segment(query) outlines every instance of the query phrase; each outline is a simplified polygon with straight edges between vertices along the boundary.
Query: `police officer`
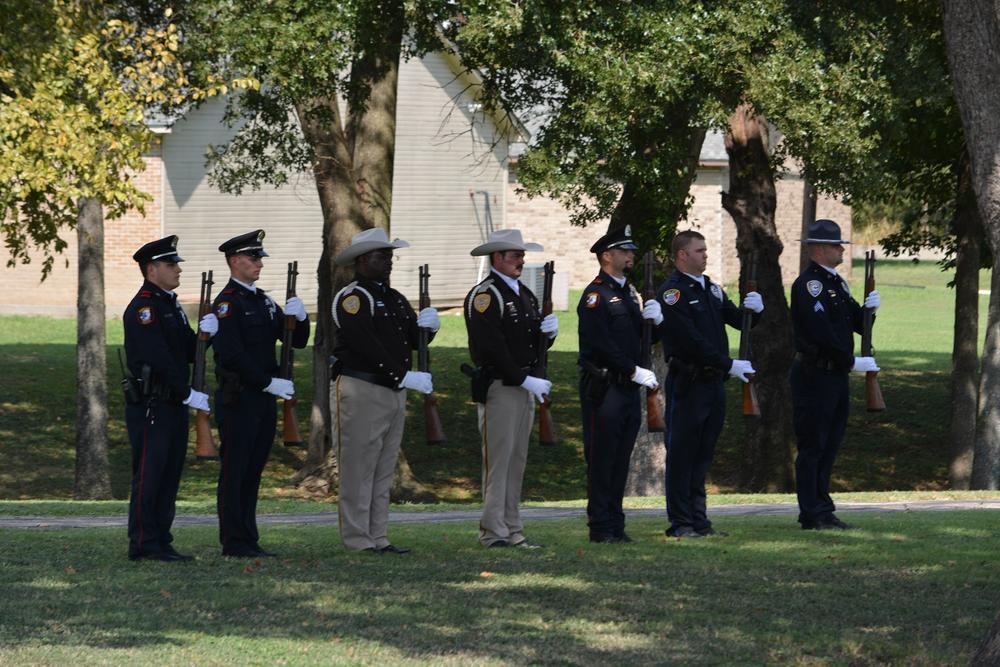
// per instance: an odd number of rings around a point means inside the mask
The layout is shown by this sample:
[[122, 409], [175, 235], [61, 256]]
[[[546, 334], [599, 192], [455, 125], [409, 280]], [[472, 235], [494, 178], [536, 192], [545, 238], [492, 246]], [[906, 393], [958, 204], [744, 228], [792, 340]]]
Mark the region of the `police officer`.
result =
[[600, 272], [585, 289], [578, 305], [580, 385], [585, 460], [587, 464], [588, 492], [587, 515], [591, 542], [606, 543], [632, 542], [624, 531], [625, 520], [622, 504], [631, 453], [640, 427], [641, 413], [639, 386], [656, 389], [659, 385], [652, 370], [638, 366], [643, 319], [662, 317], [658, 303], [651, 298], [641, 310], [639, 293], [626, 281], [626, 274], [633, 268], [636, 246], [632, 240], [630, 225], [608, 231], [591, 248], [600, 265]]
[[294, 348], [304, 348], [309, 338], [310, 324], [302, 301], [297, 296], [289, 299], [283, 310], [256, 285], [267, 253], [261, 245], [266, 232], [258, 230], [232, 238], [218, 247], [224, 254], [232, 277], [214, 301], [214, 311], [219, 321], [219, 330], [213, 341], [217, 379], [217, 417], [221, 438], [220, 454], [221, 462], [217, 494], [217, 506], [223, 555], [237, 557], [266, 557], [275, 555], [261, 548], [256, 520], [256, 506], [261, 476], [269, 455], [276, 431], [276, 398], [292, 398], [295, 385], [289, 380], [277, 377], [279, 365], [275, 353], [276, 342], [283, 337], [285, 314], [297, 318], [292, 340]]
[[539, 356], [540, 333], [545, 333], [549, 347], [558, 333], [558, 319], [553, 315], [541, 316], [537, 298], [519, 279], [523, 269], [525, 252], [544, 250], [538, 243], [525, 243], [518, 229], [492, 231], [487, 242], [470, 251], [473, 256], [490, 256], [491, 273], [467, 294], [464, 309], [471, 357], [476, 366], [492, 380], [489, 384], [485, 402], [477, 404], [483, 463], [482, 482], [483, 506], [479, 536], [480, 543], [487, 547], [505, 547], [540, 548], [525, 538], [519, 512], [519, 504], [530, 436], [534, 419], [534, 400], [542, 402], [551, 389], [551, 381], [534, 375]]
[[441, 327], [436, 309], [426, 308], [416, 315], [404, 295], [388, 286], [394, 249], [409, 247], [408, 243], [398, 239], [390, 242], [384, 229], [374, 228], [355, 234], [350, 245], [335, 256], [337, 266], [355, 266], [355, 279], [336, 294], [333, 300], [333, 318], [338, 331], [335, 353], [339, 370], [331, 389], [330, 402], [334, 429], [333, 438], [338, 447], [340, 488], [338, 505], [340, 533], [345, 549], [381, 553], [404, 554], [411, 550], [391, 544], [387, 537], [389, 495], [404, 429], [407, 388], [429, 395], [433, 390], [431, 374], [412, 370], [412, 352], [419, 346], [419, 328], [428, 329], [432, 335]]
[[[132, 475], [128, 530], [129, 560], [191, 561], [192, 557], [178, 553], [172, 545], [171, 525], [175, 514], [175, 505], [188, 439], [188, 407], [209, 412], [208, 395], [192, 389], [189, 383], [189, 365], [194, 359], [196, 338], [173, 290], [179, 286], [182, 259], [176, 252], [178, 236], [169, 236], [143, 245], [132, 257], [138, 263], [144, 279], [141, 289], [129, 304], [123, 316], [125, 347], [128, 359], [129, 387], [126, 392], [126, 423], [132, 451]], [[201, 319], [200, 329], [211, 335], [217, 331], [215, 315], [208, 314]]]
[[[704, 274], [708, 255], [704, 235], [690, 229], [676, 234], [671, 247], [675, 270], [657, 291], [662, 307], [662, 323], [659, 329], [668, 366], [666, 392], [668, 404], [666, 418], [666, 496], [669, 525], [667, 536], [683, 538], [695, 538], [717, 534], [707, 516], [705, 482], [725, 416], [725, 394], [722, 381], [729, 375], [746, 382], [754, 370], [748, 360], [730, 359], [725, 324], [739, 329], [742, 323], [742, 311], [730, 300], [721, 287]], [[760, 293], [749, 292], [742, 305], [758, 314], [764, 309]]]
[[[850, 527], [834, 515], [835, 505], [829, 493], [833, 463], [845, 431], [849, 408], [848, 375], [850, 371], [863, 372], [879, 370], [873, 357], [854, 357], [854, 332], [861, 333], [863, 309], [852, 297], [848, 286], [835, 269], [843, 262], [844, 244], [839, 226], [832, 220], [822, 219], [809, 226], [807, 242], [810, 264], [794, 282], [791, 291], [791, 310], [796, 352], [790, 375], [793, 398], [793, 418], [798, 450], [796, 461], [796, 488], [800, 512], [798, 520], [803, 529], [846, 529]], [[881, 305], [878, 291], [872, 291], [865, 300], [864, 308], [876, 309]]]

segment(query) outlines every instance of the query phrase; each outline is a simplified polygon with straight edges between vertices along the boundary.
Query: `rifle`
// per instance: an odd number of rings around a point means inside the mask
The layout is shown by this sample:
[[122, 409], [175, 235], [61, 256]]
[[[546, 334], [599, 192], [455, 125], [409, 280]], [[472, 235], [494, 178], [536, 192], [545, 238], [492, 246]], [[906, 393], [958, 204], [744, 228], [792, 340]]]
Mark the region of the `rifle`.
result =
[[[295, 410], [297, 400], [293, 395], [292, 399], [283, 399], [283, 441], [285, 447], [295, 447], [300, 448], [305, 446], [301, 435]], [[282, 355], [279, 376], [285, 379], [293, 380], [294, 370], [294, 356], [292, 340], [297, 323], [295, 315], [286, 315], [282, 340]], [[297, 270], [297, 261], [288, 263], [287, 267], [286, 288], [286, 301], [296, 296]]]
[[[434, 444], [446, 442], [438, 409], [438, 403], [436, 397], [432, 394], [424, 394], [423, 403], [425, 422], [425, 436], [428, 444]], [[430, 373], [430, 356], [429, 351], [430, 331], [425, 328], [419, 328], [418, 357], [418, 371]], [[419, 310], [430, 307], [431, 303], [429, 295], [429, 265], [425, 264], [419, 267]]]
[[[546, 395], [539, 409], [539, 444], [545, 446], [553, 446], [557, 444], [558, 440], [551, 411], [551, 401], [550, 396]], [[553, 312], [552, 294], [554, 271], [554, 261], [549, 261], [544, 266], [544, 274], [542, 308], [541, 314], [543, 318]], [[538, 348], [538, 359], [535, 371], [540, 378], [547, 379], [548, 352], [549, 344], [548, 334], [539, 331]]]
[[[739, 358], [744, 360], [751, 361], [752, 350], [750, 340], [753, 314], [751, 310], [743, 307], [739, 351]], [[743, 384], [743, 415], [749, 417], [757, 417], [761, 416], [755, 385], [755, 375], [748, 375], [749, 382]], [[748, 275], [745, 287], [745, 294], [757, 290], [757, 257], [755, 252], [750, 254], [750, 262]]]
[[[209, 413], [198, 409], [195, 421], [196, 443], [195, 455], [198, 460], [219, 460], [219, 455], [214, 440], [209, 418]], [[196, 342], [195, 357], [191, 385], [194, 390], [206, 393], [206, 356], [210, 335], [204, 332], [199, 331]], [[198, 316], [199, 322], [202, 317], [211, 312], [211, 288], [213, 284], [213, 271], [202, 272]]]
[[[867, 412], [874, 412], [884, 411], [886, 407], [877, 377], [878, 371], [867, 371], [865, 380]], [[861, 341], [861, 356], [873, 356], [872, 347], [872, 331], [874, 319], [874, 309], [864, 308], [863, 313]], [[865, 252], [865, 299], [875, 288], [875, 251]]]
[[[646, 388], [647, 431], [651, 433], [661, 433], [665, 431], [665, 405], [659, 389]], [[655, 325], [653, 320], [645, 319], [643, 325], [641, 337], [640, 358], [640, 365], [644, 368], [652, 369], [652, 356], [653, 336]], [[656, 254], [652, 251], [646, 251], [644, 258], [644, 268], [643, 301], [656, 298], [653, 273]]]

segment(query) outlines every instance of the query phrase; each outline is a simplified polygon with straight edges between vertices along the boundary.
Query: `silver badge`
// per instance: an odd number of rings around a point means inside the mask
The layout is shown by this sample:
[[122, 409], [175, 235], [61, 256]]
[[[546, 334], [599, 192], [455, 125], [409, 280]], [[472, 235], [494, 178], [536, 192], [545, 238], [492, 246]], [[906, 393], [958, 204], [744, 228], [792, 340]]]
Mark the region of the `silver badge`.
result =
[[821, 282], [817, 280], [809, 280], [806, 285], [807, 290], [812, 297], [818, 297], [822, 291], [823, 287]]

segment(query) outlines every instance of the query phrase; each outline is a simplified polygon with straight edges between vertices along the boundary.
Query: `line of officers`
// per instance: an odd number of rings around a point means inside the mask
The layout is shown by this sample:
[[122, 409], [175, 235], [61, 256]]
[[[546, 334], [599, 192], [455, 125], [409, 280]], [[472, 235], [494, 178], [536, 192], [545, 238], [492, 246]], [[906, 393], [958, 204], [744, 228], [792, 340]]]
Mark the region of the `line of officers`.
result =
[[[749, 292], [738, 307], [704, 272], [709, 254], [704, 237], [694, 230], [677, 233], [670, 248], [676, 269], [645, 304], [627, 278], [638, 250], [628, 225], [608, 232], [590, 248], [600, 268], [579, 301], [579, 388], [587, 478], [589, 540], [598, 543], [629, 543], [622, 504], [631, 453], [640, 428], [640, 389], [659, 390], [657, 374], [639, 365], [641, 331], [645, 321], [653, 322], [670, 368], [665, 383], [667, 535], [678, 538], [722, 536], [707, 517], [705, 481], [726, 413], [723, 382], [730, 376], [746, 383], [755, 370], [749, 360], [730, 358], [725, 325], [740, 328], [743, 309], [750, 309], [754, 326], [765, 309], [760, 293]], [[331, 391], [332, 440], [340, 458], [339, 529], [345, 549], [383, 554], [406, 554], [411, 550], [388, 540], [389, 492], [403, 435], [407, 389], [426, 394], [433, 392], [432, 374], [411, 369], [422, 328], [433, 337], [441, 325], [435, 308], [415, 312], [404, 296], [389, 286], [394, 251], [410, 245], [373, 228], [356, 235], [334, 260], [340, 267], [354, 266], [355, 277], [333, 298], [333, 319], [338, 331]], [[525, 535], [519, 505], [535, 408], [551, 392], [551, 382], [537, 373], [540, 345], [552, 345], [560, 330], [555, 315], [542, 316], [537, 297], [520, 281], [526, 252], [544, 250], [514, 230], [497, 230], [470, 254], [489, 258], [490, 274], [470, 290], [462, 307], [476, 373], [471, 382], [481, 436], [483, 505], [478, 538], [483, 548], [543, 548]], [[256, 285], [264, 261], [263, 230], [255, 230], [221, 244], [231, 277], [197, 327], [211, 338], [218, 384], [214, 405], [221, 438], [217, 507], [223, 556], [256, 558], [276, 555], [262, 547], [255, 519], [260, 478], [276, 432], [276, 399], [294, 396], [293, 382], [277, 376], [276, 342], [282, 338], [286, 316], [295, 316], [293, 347], [305, 348], [311, 327], [303, 303], [295, 296], [280, 307]], [[176, 235], [146, 244], [134, 254], [145, 281], [123, 315], [129, 372], [152, 384], [142, 399], [126, 402], [126, 420], [132, 451], [132, 484], [128, 528], [130, 560], [192, 561], [172, 546], [171, 523], [187, 445], [189, 409], [210, 411], [208, 396], [189, 387], [196, 337], [175, 294], [181, 272]], [[802, 529], [849, 529], [835, 514], [829, 490], [832, 467], [844, 432], [848, 409], [848, 372], [878, 370], [873, 357], [854, 357], [853, 333], [861, 331], [863, 308], [878, 309], [881, 297], [873, 291], [861, 307], [837, 272], [846, 245], [835, 222], [820, 219], [808, 231], [810, 265], [793, 284], [791, 302], [796, 351], [791, 375], [798, 454], [795, 471]]]

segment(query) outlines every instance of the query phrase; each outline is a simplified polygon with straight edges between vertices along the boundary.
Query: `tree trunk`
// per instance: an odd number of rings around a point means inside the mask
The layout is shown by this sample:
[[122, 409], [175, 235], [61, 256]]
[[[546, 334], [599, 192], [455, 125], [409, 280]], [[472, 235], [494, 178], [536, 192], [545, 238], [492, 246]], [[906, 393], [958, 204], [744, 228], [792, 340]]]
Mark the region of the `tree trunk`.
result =
[[974, 453], [977, 415], [978, 361], [978, 334], [979, 274], [981, 259], [982, 230], [977, 206], [972, 187], [967, 153], [961, 163], [957, 189], [957, 204], [953, 227], [956, 238], [955, 308], [951, 384], [951, 413], [950, 430], [951, 452], [949, 471], [950, 486], [954, 489], [966, 490], [970, 488]]
[[[803, 192], [802, 215], [800, 238], [804, 239], [808, 237], [809, 228], [816, 222], [817, 194], [804, 169], [802, 174]], [[810, 261], [808, 251], [808, 245], [805, 243], [800, 243], [799, 266], [799, 273], [803, 272], [809, 265]]]
[[742, 103], [732, 115], [725, 143], [729, 159], [730, 190], [722, 193], [722, 205], [732, 217], [737, 227], [737, 249], [741, 264], [741, 286], [746, 284], [751, 253], [757, 253], [757, 285], [765, 305], [761, 319], [753, 330], [751, 347], [761, 418], [745, 418], [740, 487], [746, 491], [785, 491], [793, 488], [794, 440], [792, 430], [791, 394], [788, 378], [794, 350], [790, 312], [783, 287], [779, 258], [783, 249], [775, 224], [776, 194], [773, 172], [769, 162], [768, 126], [765, 118], [755, 115], [751, 106]]
[[[981, 217], [984, 234], [994, 258], [1000, 257], [1000, 150], [1000, 88], [996, 85], [1000, 78], [1000, 7], [992, 0], [946, 0], [942, 3], [947, 55], [957, 103], [961, 114], [970, 160], [973, 185]], [[982, 359], [978, 401], [979, 406], [972, 480], [973, 488], [996, 489], [1000, 483], [1000, 270], [993, 268], [986, 337]]]
[[104, 279], [104, 235], [102, 206], [97, 199], [81, 198], [78, 222], [77, 379], [76, 458], [74, 499], [110, 499], [112, 495], [109, 470], [107, 432], [106, 333]]
[[1000, 615], [998, 615], [990, 629], [986, 637], [969, 663], [971, 667], [993, 667], [1000, 664]]

